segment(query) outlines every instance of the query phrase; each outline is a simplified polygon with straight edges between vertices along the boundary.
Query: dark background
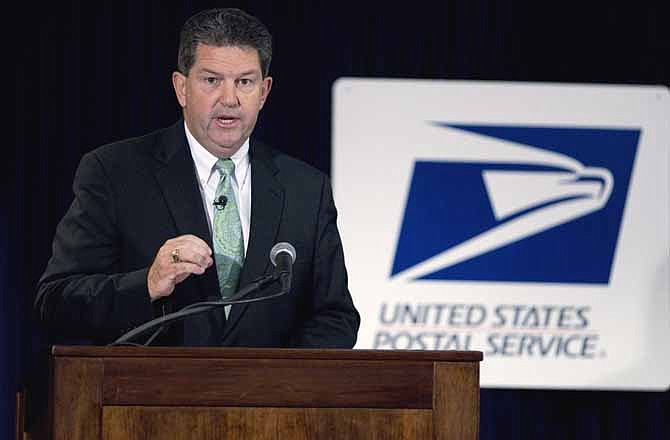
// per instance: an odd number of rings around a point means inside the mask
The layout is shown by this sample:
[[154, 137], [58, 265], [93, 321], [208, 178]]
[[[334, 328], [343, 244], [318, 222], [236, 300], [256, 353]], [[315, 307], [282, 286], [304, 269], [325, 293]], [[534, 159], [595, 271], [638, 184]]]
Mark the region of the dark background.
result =
[[[45, 6], [26, 4], [4, 9], [5, 63], [14, 66], [14, 102], [6, 109], [15, 139], [10, 138], [0, 226], [2, 232], [0, 332], [0, 440], [13, 434], [14, 392], [28, 381], [34, 357], [42, 348], [43, 336], [36, 331], [30, 315], [34, 286], [48, 259], [53, 232], [72, 199], [71, 181], [81, 155], [99, 145], [167, 126], [180, 116], [169, 78], [176, 64], [178, 29], [187, 17], [204, 8], [236, 5], [259, 17], [272, 31], [275, 45], [271, 73], [276, 82], [257, 126], [258, 137], [328, 173], [330, 169], [331, 85], [337, 77], [422, 78], [670, 85], [670, 2], [597, 2], [593, 3], [476, 1], [411, 2], [406, 6], [359, 1], [354, 3], [269, 1], [223, 2], [199, 1], [150, 2], [122, 1], [62, 2]], [[670, 439], [670, 401], [668, 393], [483, 389], [481, 393], [481, 438], [546, 439]]]

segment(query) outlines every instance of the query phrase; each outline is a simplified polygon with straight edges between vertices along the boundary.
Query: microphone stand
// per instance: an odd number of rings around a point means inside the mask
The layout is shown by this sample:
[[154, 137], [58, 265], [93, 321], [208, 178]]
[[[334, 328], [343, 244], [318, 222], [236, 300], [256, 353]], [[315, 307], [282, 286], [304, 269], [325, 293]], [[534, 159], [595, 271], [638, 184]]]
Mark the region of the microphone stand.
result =
[[[190, 316], [209, 311], [221, 307], [230, 305], [251, 303], [279, 297], [289, 292], [291, 285], [291, 276], [290, 271], [282, 271], [264, 276], [252, 282], [226, 300], [208, 301], [199, 302], [191, 304], [175, 312], [156, 318], [141, 325], [129, 331], [107, 346], [132, 345], [140, 345], [148, 346], [158, 334], [174, 322], [182, 320]], [[282, 287], [280, 291], [274, 294], [257, 298], [243, 299], [244, 297], [277, 280], [282, 279]], [[143, 344], [136, 344], [130, 341], [156, 328], [161, 327]]]

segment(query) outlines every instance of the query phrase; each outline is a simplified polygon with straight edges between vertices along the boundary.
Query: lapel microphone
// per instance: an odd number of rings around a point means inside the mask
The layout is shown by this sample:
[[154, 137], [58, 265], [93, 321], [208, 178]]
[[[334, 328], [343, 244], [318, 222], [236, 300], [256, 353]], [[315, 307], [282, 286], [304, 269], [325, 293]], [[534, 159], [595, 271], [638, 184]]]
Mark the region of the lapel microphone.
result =
[[217, 200], [216, 198], [213, 203], [213, 204], [217, 210], [222, 210], [224, 209], [226, 205], [228, 200], [226, 196], [224, 195], [220, 195]]

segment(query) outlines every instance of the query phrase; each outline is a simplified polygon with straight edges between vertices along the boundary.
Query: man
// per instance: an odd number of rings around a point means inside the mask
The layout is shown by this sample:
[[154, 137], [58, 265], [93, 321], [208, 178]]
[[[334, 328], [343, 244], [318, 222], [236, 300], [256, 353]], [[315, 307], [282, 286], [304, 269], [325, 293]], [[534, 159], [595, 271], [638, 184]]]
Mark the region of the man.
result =
[[[347, 287], [347, 277], [329, 180], [319, 171], [250, 139], [257, 117], [271, 90], [272, 78], [268, 75], [272, 49], [270, 32], [255, 18], [237, 9], [215, 9], [196, 14], [184, 24], [180, 38], [178, 70], [172, 77], [176, 96], [183, 110], [183, 120], [164, 130], [98, 148], [83, 157], [73, 183], [75, 199], [57, 229], [53, 245], [53, 254], [39, 283], [35, 310], [52, 335], [60, 339], [87, 339], [98, 344], [109, 343], [127, 331], [151, 319], [199, 301], [225, 298], [272, 269], [268, 255], [275, 242], [290, 242], [296, 250], [291, 293], [278, 298], [197, 315], [171, 326], [156, 342], [173, 345], [211, 345], [350, 348], [354, 345], [360, 320]], [[274, 293], [276, 287], [261, 294]]]

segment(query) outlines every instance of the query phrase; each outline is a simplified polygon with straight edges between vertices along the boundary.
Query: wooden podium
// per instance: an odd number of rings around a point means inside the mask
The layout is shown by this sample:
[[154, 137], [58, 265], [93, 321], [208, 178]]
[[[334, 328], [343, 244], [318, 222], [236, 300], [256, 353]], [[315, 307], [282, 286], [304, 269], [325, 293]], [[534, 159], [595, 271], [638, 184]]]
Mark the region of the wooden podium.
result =
[[295, 349], [80, 347], [55, 346], [52, 351], [50, 368], [49, 407], [43, 434], [34, 433], [30, 438], [46, 438], [63, 440], [216, 439], [455, 439], [477, 439], [479, 423], [479, 363], [482, 359], [482, 352], [465, 352], [346, 350], [299, 350]]

